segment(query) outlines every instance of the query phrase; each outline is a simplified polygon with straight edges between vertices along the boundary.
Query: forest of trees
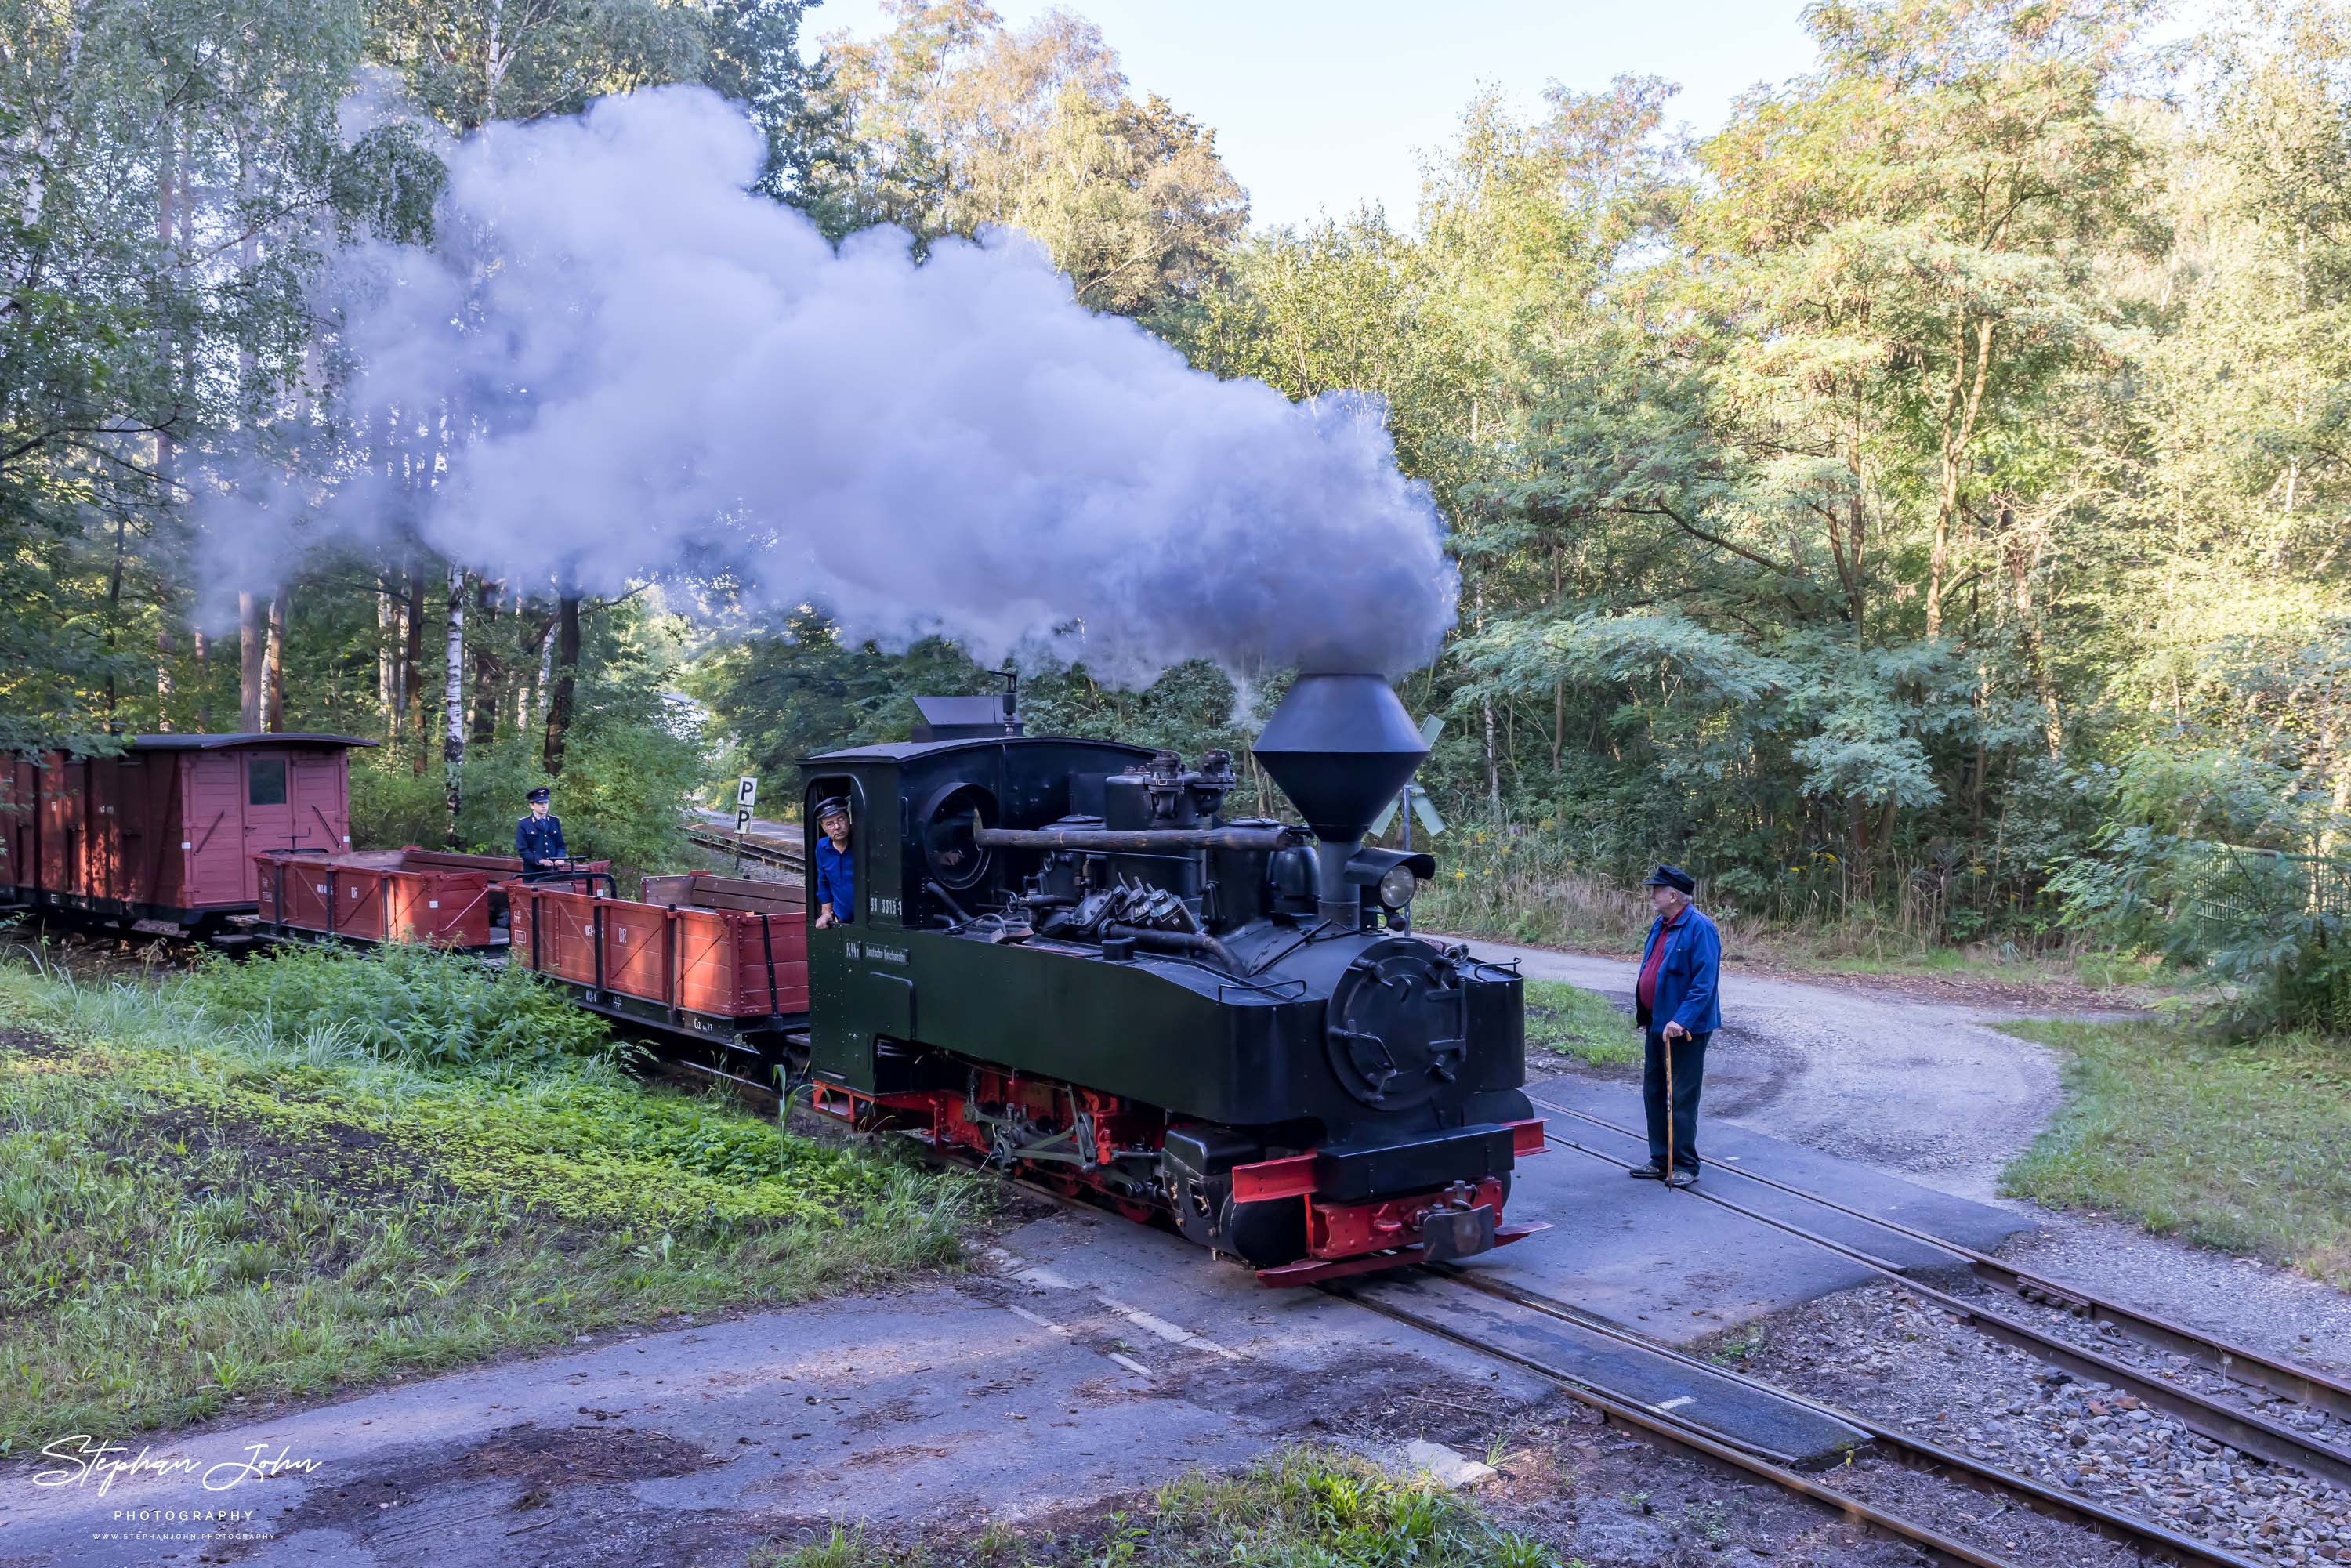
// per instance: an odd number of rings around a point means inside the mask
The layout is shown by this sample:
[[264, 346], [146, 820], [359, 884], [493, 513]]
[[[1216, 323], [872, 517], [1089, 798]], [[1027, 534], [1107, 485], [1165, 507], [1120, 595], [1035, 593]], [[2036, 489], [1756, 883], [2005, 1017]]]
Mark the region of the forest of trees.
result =
[[[362, 768], [362, 827], [381, 836], [493, 839], [525, 781], [560, 774], [568, 815], [614, 853], [657, 853], [666, 810], [723, 765], [778, 770], [816, 747], [904, 731], [910, 692], [984, 687], [955, 649], [841, 646], [815, 605], [784, 623], [720, 629], [671, 614], [681, 584], [599, 600], [556, 581], [484, 581], [407, 539], [284, 560], [280, 579], [210, 603], [188, 568], [201, 531], [188, 455], [235, 436], [298, 478], [335, 413], [306, 278], [329, 248], [364, 233], [430, 242], [438, 138], [653, 83], [697, 80], [745, 103], [768, 139], [762, 189], [836, 235], [886, 221], [925, 241], [1004, 224], [1037, 236], [1090, 308], [1130, 317], [1216, 375], [1259, 377], [1293, 397], [1348, 387], [1383, 395], [1404, 466], [1433, 487], [1463, 571], [1460, 626], [1440, 660], [1402, 689], [1448, 726], [1424, 779], [1449, 816], [1529, 836], [1603, 873], [1666, 855], [1702, 866], [1718, 895], [1750, 904], [1907, 904], [1948, 938], [2043, 933], [2069, 917], [2145, 924], [2220, 855], [2252, 849], [2332, 856], [2351, 817], [2351, 5], [2254, 5], [2179, 41], [2137, 0], [1884, 0], [1813, 5], [1813, 70], [1754, 90], [1704, 140], [1677, 131], [1670, 83], [1627, 77], [1595, 93], [1555, 86], [1535, 115], [1481, 96], [1426, 162], [1420, 207], [1255, 232], [1211, 128], [1129, 86], [1110, 39], [1074, 13], [1010, 30], [977, 0], [897, 0], [883, 37], [810, 38], [821, 13], [783, 0], [0, 0], [0, 746], [24, 747], [161, 727], [347, 729], [385, 743]], [[1081, 669], [1031, 672], [1036, 721], [1196, 746], [1237, 743], [1278, 685], [1185, 665], [1143, 694], [1102, 689]], [[406, 485], [434, 482], [433, 431], [340, 432], [337, 447]], [[740, 749], [716, 757], [678, 696], [696, 698]]]

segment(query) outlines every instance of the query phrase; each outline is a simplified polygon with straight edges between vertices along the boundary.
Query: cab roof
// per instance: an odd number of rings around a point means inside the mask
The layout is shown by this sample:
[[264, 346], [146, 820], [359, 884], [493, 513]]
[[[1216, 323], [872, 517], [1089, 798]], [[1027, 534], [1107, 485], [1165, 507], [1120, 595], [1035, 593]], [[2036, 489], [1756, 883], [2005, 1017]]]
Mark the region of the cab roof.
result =
[[232, 733], [160, 733], [123, 737], [128, 748], [137, 750], [215, 750], [263, 746], [379, 747], [380, 741], [356, 737], [319, 732], [239, 732]]
[[1019, 737], [998, 735], [938, 740], [884, 743], [820, 754], [805, 758], [801, 764], [804, 768], [825, 763], [864, 761], [895, 762], [961, 750], [1072, 745], [1111, 749], [1145, 759], [1154, 754], [1151, 748], [1121, 742], [1077, 737]]

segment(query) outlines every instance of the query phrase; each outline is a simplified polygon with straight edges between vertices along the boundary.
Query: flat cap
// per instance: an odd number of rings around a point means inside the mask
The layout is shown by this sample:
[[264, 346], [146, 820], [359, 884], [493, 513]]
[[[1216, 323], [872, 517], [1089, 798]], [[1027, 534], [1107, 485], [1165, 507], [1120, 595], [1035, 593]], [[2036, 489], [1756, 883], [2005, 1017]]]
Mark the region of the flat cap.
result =
[[1695, 880], [1685, 869], [1670, 864], [1660, 864], [1642, 886], [1667, 886], [1674, 888], [1686, 894], [1695, 893]]

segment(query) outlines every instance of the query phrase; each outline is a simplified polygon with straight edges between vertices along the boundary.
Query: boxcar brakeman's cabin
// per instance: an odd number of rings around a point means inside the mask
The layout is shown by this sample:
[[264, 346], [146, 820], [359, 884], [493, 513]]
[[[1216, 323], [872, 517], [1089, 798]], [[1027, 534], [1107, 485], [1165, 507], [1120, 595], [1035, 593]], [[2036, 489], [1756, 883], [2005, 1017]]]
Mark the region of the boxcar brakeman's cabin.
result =
[[87, 758], [58, 754], [0, 761], [0, 900], [25, 906], [74, 910], [124, 921], [161, 922], [193, 933], [256, 909], [256, 852], [275, 849], [335, 853], [350, 848], [348, 748], [375, 742], [344, 736], [303, 733], [145, 735], [128, 737], [119, 757]]

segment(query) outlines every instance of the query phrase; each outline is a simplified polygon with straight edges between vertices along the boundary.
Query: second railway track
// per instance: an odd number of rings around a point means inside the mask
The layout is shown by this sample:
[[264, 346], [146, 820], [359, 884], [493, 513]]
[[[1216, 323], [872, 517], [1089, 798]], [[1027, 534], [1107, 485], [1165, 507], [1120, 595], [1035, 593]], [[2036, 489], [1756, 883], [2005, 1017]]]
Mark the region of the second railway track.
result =
[[[1899, 1289], [2001, 1342], [2069, 1373], [2124, 1389], [2213, 1441], [2351, 1490], [2351, 1453], [2334, 1440], [2297, 1429], [2254, 1409], [2189, 1387], [2027, 1321], [1922, 1281], [1884, 1258], [1699, 1186], [1686, 1193], [1856, 1262]], [[2295, 1368], [2246, 1347], [2116, 1303], [2074, 1286], [2035, 1279], [1960, 1244], [1917, 1231], [1735, 1166], [1713, 1165], [1710, 1173], [1734, 1175], [1943, 1250], [1979, 1272], [2057, 1301], [2073, 1301], [2125, 1334], [2172, 1354], [2191, 1354], [2214, 1368], [2283, 1397], [2280, 1385], [2308, 1390], [2310, 1407], [2332, 1413], [2351, 1405], [2351, 1386], [2314, 1369]], [[1535, 1095], [1535, 1105], [1646, 1146], [1645, 1134]], [[1552, 1132], [1552, 1143], [1629, 1170], [1631, 1160]]]
[[798, 875], [804, 870], [802, 847], [786, 841], [762, 835], [745, 835], [739, 838], [732, 832], [698, 824], [689, 824], [684, 831], [687, 841], [698, 847], [728, 855], [735, 855], [775, 869], [787, 870]]
[[[1491, 1296], [1689, 1370], [1694, 1376], [1730, 1382], [1850, 1427], [1867, 1439], [1868, 1451], [1887, 1462], [2085, 1531], [2127, 1549], [2139, 1560], [2252, 1568], [2252, 1561], [2137, 1517], [1904, 1433], [1893, 1426], [1703, 1363], [1567, 1303], [1457, 1266], [1440, 1265], [1427, 1272], [1464, 1289]], [[1920, 1510], [1868, 1499], [1851, 1481], [1834, 1482], [1729, 1439], [1659, 1404], [1647, 1404], [1592, 1382], [1537, 1354], [1489, 1342], [1382, 1298], [1376, 1285], [1363, 1288], [1330, 1287], [1329, 1291], [1412, 1327], [1537, 1374], [1618, 1427], [1741, 1471], [1915, 1546], [1934, 1561], [1979, 1568], [2016, 1568], [2020, 1561], [1959, 1537], [1951, 1526], [1919, 1517]]]

